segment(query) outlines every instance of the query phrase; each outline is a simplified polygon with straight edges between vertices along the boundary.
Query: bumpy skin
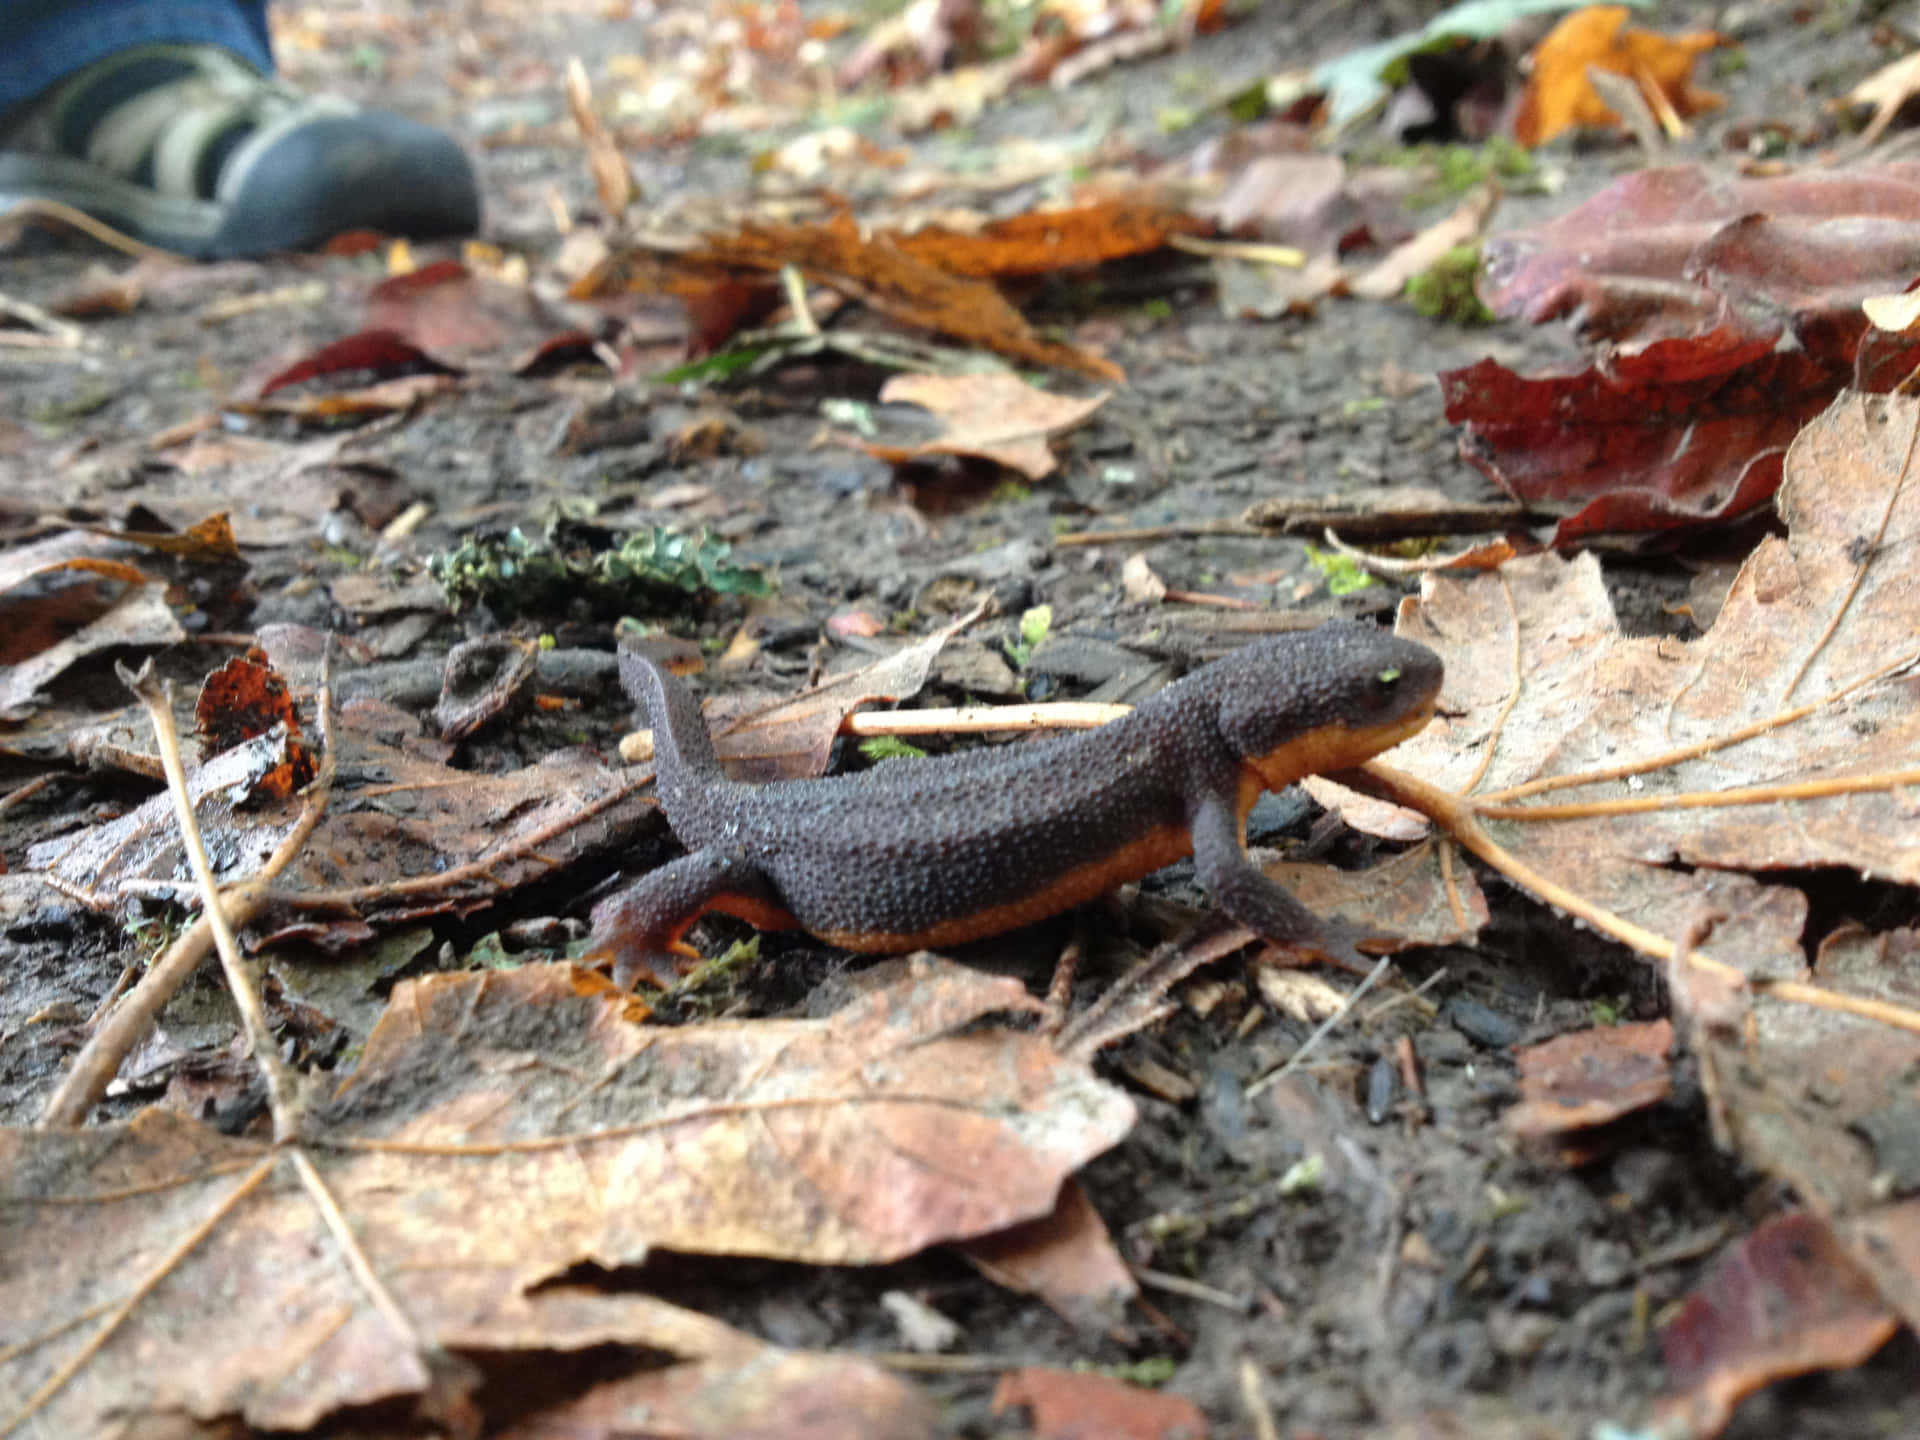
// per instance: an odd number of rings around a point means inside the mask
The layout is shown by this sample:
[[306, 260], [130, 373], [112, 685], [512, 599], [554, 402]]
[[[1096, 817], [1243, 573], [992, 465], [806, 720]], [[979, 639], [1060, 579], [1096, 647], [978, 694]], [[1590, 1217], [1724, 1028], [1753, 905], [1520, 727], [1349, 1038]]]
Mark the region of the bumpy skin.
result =
[[1244, 818], [1259, 794], [1310, 774], [1353, 766], [1422, 729], [1432, 714], [1443, 666], [1429, 649], [1368, 626], [1337, 621], [1310, 632], [1266, 638], [1192, 673], [1106, 727], [1073, 736], [934, 758], [890, 761], [862, 774], [757, 786], [724, 779], [696, 703], [683, 685], [642, 657], [621, 653], [621, 684], [653, 722], [659, 798], [688, 855], [648, 874], [594, 909], [594, 937], [616, 958], [615, 979], [626, 986], [643, 970], [667, 977], [680, 935], [705, 910], [722, 910], [766, 928], [801, 928], [848, 949], [891, 952], [980, 938], [1055, 914], [1192, 853], [1200, 880], [1222, 911], [1272, 941], [1350, 955], [1352, 937], [1321, 922], [1249, 862], [1244, 851]]

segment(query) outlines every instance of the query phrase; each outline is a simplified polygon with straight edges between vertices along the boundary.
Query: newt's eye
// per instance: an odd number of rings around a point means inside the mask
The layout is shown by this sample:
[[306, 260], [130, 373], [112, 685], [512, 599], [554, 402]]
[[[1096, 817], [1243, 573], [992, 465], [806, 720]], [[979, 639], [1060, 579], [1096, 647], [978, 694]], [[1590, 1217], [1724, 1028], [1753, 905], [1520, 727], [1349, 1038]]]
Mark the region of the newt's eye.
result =
[[1379, 672], [1376, 678], [1382, 688], [1391, 688], [1403, 676], [1403, 671], [1398, 667], [1388, 667]]

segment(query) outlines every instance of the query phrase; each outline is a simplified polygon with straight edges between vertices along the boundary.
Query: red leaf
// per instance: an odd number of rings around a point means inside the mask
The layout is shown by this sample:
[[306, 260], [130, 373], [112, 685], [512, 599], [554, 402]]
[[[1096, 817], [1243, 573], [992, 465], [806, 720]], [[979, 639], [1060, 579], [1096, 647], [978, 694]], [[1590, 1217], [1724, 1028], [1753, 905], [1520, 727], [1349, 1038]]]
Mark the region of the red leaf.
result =
[[1699, 338], [1730, 324], [1743, 339], [1777, 341], [1784, 332], [1832, 363], [1846, 365], [1865, 323], [1858, 306], [1867, 295], [1902, 290], [1920, 266], [1920, 162], [1860, 170], [1750, 179], [1688, 166], [1641, 171], [1626, 177], [1554, 222], [1494, 237], [1486, 245], [1481, 297], [1497, 315], [1539, 322], [1569, 316], [1582, 336], [1614, 350], [1637, 351], [1663, 339]]
[[1816, 1370], [1852, 1366], [1869, 1358], [1898, 1329], [1899, 1321], [1880, 1299], [1871, 1281], [1846, 1254], [1824, 1221], [1802, 1212], [1770, 1219], [1722, 1258], [1661, 1337], [1675, 1394], [1663, 1408], [1689, 1422], [1688, 1434], [1709, 1436], [1723, 1429], [1740, 1399], [1776, 1379]]
[[1526, 501], [1585, 501], [1584, 507], [1558, 525], [1554, 543], [1565, 546], [1598, 531], [1645, 531], [1737, 515], [1770, 498], [1779, 483], [1784, 451], [1802, 424], [1825, 408], [1845, 380], [1799, 352], [1773, 352], [1719, 374], [1696, 375], [1700, 357], [1687, 342], [1670, 341], [1618, 366], [1625, 374], [1613, 380], [1594, 367], [1575, 375], [1522, 378], [1491, 360], [1440, 375], [1448, 420], [1467, 424], [1461, 447], [1466, 458], [1508, 493]]
[[461, 372], [438, 362], [392, 330], [366, 330], [327, 345], [271, 378], [261, 388], [262, 399], [278, 390], [313, 379], [348, 372], [371, 371], [382, 378], [420, 372], [454, 374]]
[[1777, 486], [1786, 444], [1846, 384], [1884, 392], [1920, 362], [1920, 341], [1876, 339], [1862, 351], [1864, 297], [1903, 289], [1920, 266], [1920, 163], [1754, 180], [1687, 166], [1637, 172], [1549, 224], [1488, 241], [1480, 295], [1499, 315], [1539, 321], [1566, 317], [1597, 349], [1595, 365], [1581, 373], [1522, 378], [1490, 361], [1441, 375], [1449, 420], [1465, 424], [1463, 454], [1518, 499], [1580, 503], [1555, 534], [1563, 546], [1599, 531], [1643, 531], [1730, 517], [1766, 501]]

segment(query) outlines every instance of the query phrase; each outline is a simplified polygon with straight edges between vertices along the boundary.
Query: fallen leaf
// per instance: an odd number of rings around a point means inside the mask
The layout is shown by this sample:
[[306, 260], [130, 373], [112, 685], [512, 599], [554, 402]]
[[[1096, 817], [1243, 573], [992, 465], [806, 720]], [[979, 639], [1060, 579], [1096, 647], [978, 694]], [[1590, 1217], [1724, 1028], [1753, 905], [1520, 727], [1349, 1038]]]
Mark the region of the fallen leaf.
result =
[[[1037, 1010], [1021, 984], [927, 958], [898, 964], [891, 978], [827, 1019], [648, 1028], [627, 1019], [631, 998], [568, 964], [403, 982], [349, 1079], [315, 1112], [307, 1164], [338, 1205], [366, 1268], [354, 1271], [282, 1151], [152, 1109], [129, 1121], [66, 1131], [0, 1130], [0, 1309], [21, 1344], [0, 1353], [0, 1419], [8, 1419], [66, 1361], [80, 1366], [35, 1415], [48, 1434], [89, 1435], [173, 1413], [240, 1418], [261, 1429], [304, 1430], [344, 1408], [423, 1396], [437, 1386], [435, 1352], [527, 1354], [613, 1344], [728, 1365], [709, 1372], [655, 1374], [627, 1394], [658, 1397], [669, 1414], [741, 1415], [814, 1388], [817, 1404], [924, 1417], [924, 1410], [863, 1366], [832, 1376], [828, 1360], [730, 1402], [714, 1390], [781, 1356], [708, 1319], [622, 1287], [604, 1291], [567, 1277], [641, 1263], [652, 1251], [780, 1256], [818, 1264], [880, 1263], [1047, 1213], [1067, 1173], [1120, 1138], [1134, 1118], [1131, 1101], [1033, 1034], [986, 1022], [994, 1013]], [[378, 1276], [394, 1303], [379, 1304], [357, 1276]], [[767, 1434], [813, 1434], [777, 1421]]]
[[1173, 235], [1197, 233], [1207, 228], [1199, 221], [1178, 211], [1128, 198], [1094, 200], [1071, 208], [1028, 212], [985, 224], [975, 231], [966, 233], [930, 226], [894, 238], [899, 249], [925, 264], [963, 277], [1032, 276], [1148, 253], [1161, 249]]
[[[1603, 346], [1602, 360], [1646, 350], [1663, 340], [1714, 340], [1742, 364], [1749, 344], [1773, 345], [1786, 335], [1836, 365], [1848, 366], [1865, 322], [1858, 308], [1871, 295], [1904, 289], [1920, 264], [1920, 235], [1911, 218], [1920, 211], [1920, 162], [1749, 178], [1717, 168], [1689, 165], [1637, 170], [1552, 222], [1492, 237], [1487, 243], [1480, 296], [1498, 316], [1539, 322], [1566, 317], [1583, 340]], [[1698, 373], [1726, 368], [1715, 353]]]
[[1673, 342], [1575, 375], [1523, 377], [1490, 359], [1441, 375], [1448, 420], [1462, 425], [1461, 454], [1509, 494], [1532, 508], [1550, 504], [1578, 507], [1556, 524], [1553, 544], [1569, 548], [1597, 534], [1646, 532], [1737, 517], [1765, 503], [1778, 487], [1785, 450], [1803, 425], [1827, 406], [1847, 378], [1800, 350], [1772, 350], [1700, 379], [1686, 378], [1709, 346]]
[[460, 372], [433, 359], [427, 352], [391, 329], [371, 329], [331, 343], [270, 377], [260, 388], [261, 399], [292, 385], [346, 373], [372, 372], [379, 380], [425, 372], [436, 375], [452, 375]]
[[[1865, 1215], [1886, 1198], [1920, 1193], [1920, 1036], [1871, 1016], [1749, 998], [1750, 1014], [1734, 1025], [1698, 1027], [1693, 1042], [1705, 1089], [1721, 1109], [1728, 1138], [1746, 1163], [1793, 1186], [1809, 1209], [1828, 1217]], [[1870, 1005], [1920, 1008], [1920, 933], [1904, 928], [1873, 936], [1847, 925], [1822, 940], [1810, 980], [1831, 993]], [[1863, 1253], [1861, 1259], [1876, 1278], [1896, 1271], [1886, 1253]], [[1920, 1268], [1909, 1269], [1907, 1295], [1920, 1297]]]
[[1115, 1326], [1139, 1289], [1101, 1218], [1076, 1180], [1068, 1178], [1049, 1214], [997, 1232], [962, 1241], [957, 1248], [978, 1269], [997, 1284], [1021, 1294], [1036, 1295], [1059, 1315], [1086, 1332], [1101, 1332]]
[[83, 657], [119, 645], [145, 650], [182, 641], [186, 637], [165, 598], [166, 584], [151, 580], [140, 568], [101, 551], [139, 552], [118, 533], [98, 534], [76, 529], [54, 535], [0, 555], [0, 714], [18, 720], [43, 700], [42, 689]]
[[1591, 67], [1633, 78], [1657, 114], [1662, 107], [1683, 118], [1723, 104], [1721, 96], [1691, 86], [1691, 72], [1699, 56], [1731, 41], [1713, 31], [1695, 32], [1669, 37], [1625, 25], [1629, 13], [1625, 6], [1589, 6], [1564, 18], [1533, 52], [1531, 74], [1514, 121], [1514, 137], [1532, 149], [1570, 128], [1617, 125], [1620, 117], [1597, 94], [1586, 73]]
[[1567, 545], [1595, 532], [1656, 529], [1735, 515], [1764, 502], [1778, 483], [1781, 455], [1794, 434], [1850, 380], [1860, 388], [1888, 390], [1920, 362], [1920, 342], [1908, 336], [1865, 347], [1863, 301], [1904, 288], [1920, 264], [1920, 165], [1899, 165], [1751, 180], [1689, 166], [1637, 172], [1550, 224], [1494, 237], [1486, 243], [1481, 297], [1500, 317], [1567, 318], [1598, 351], [1596, 364], [1578, 373], [1522, 377], [1489, 360], [1441, 375], [1449, 419], [1464, 425], [1462, 452], [1491, 479], [1523, 501], [1557, 500], [1581, 506], [1557, 528], [1556, 543]]
[[1515, 1051], [1522, 1100], [1503, 1115], [1503, 1123], [1512, 1132], [1532, 1139], [1600, 1126], [1666, 1099], [1674, 1083], [1668, 1057], [1673, 1042], [1673, 1025], [1663, 1021], [1597, 1027], [1563, 1035], [1546, 1042]]
[[[1663, 798], [1906, 771], [1920, 748], [1920, 711], [1913, 680], [1920, 585], [1920, 486], [1904, 474], [1920, 406], [1911, 398], [1844, 395], [1794, 442], [1777, 502], [1788, 536], [1763, 540], [1744, 563], [1711, 630], [1695, 641], [1624, 637], [1594, 558], [1521, 557], [1489, 577], [1425, 576], [1421, 601], [1403, 616], [1403, 633], [1438, 647], [1448, 663], [1439, 721], [1396, 751], [1392, 763], [1453, 787], [1467, 784], [1493, 752], [1481, 794], [1598, 771], [1606, 777], [1555, 801], [1604, 801], [1648, 809], [1528, 821], [1542, 801], [1517, 795], [1496, 813], [1503, 839], [1534, 868], [1656, 936], [1681, 935], [1704, 909], [1728, 914], [1707, 947], [1750, 976], [1798, 977], [1808, 899], [1798, 887], [1765, 878], [1798, 867], [1844, 866], [1899, 885], [1920, 882], [1920, 816], [1888, 785], [1812, 798], [1684, 807]], [[1743, 742], [1693, 755], [1683, 748], [1759, 727]], [[1861, 687], [1784, 723], [1766, 721], [1850, 686]]]
[[834, 740], [847, 716], [866, 704], [904, 700], [920, 692], [946, 642], [978, 617], [972, 613], [870, 665], [831, 676], [801, 695], [770, 700], [748, 696], [718, 697], [705, 708], [717, 752], [731, 778], [758, 783], [784, 779], [810, 778], [825, 774]]
[[[331, 803], [312, 840], [281, 876], [287, 889], [354, 896], [307, 913], [298, 894], [286, 895], [261, 931], [338, 947], [366, 938], [369, 923], [393, 924], [438, 913], [470, 913], [517, 885], [553, 874], [555, 866], [627, 834], [649, 813], [620, 771], [578, 752], [564, 752], [545, 763], [491, 776], [458, 770], [414, 751], [417, 717], [377, 701], [358, 700], [341, 707], [337, 728], [340, 776]], [[161, 793], [119, 817], [29, 846], [27, 861], [110, 909], [125, 903], [128, 893], [191, 892], [167, 794]], [[283, 756], [284, 746], [269, 735], [229, 748], [189, 773], [189, 786], [217, 875], [227, 884], [250, 878], [294, 826], [301, 807], [297, 800], [241, 807], [238, 803]]]
[[1029, 1367], [1005, 1374], [996, 1390], [993, 1405], [996, 1415], [1018, 1407], [1031, 1411], [1033, 1431], [1042, 1440], [1204, 1440], [1209, 1432], [1204, 1416], [1192, 1402], [1178, 1395], [1147, 1390], [1095, 1374]]
[[810, 282], [838, 291], [904, 323], [935, 331], [1025, 362], [1073, 370], [1114, 382], [1125, 378], [1117, 366], [1087, 350], [1043, 339], [993, 285], [953, 274], [915, 258], [890, 234], [864, 235], [850, 214], [841, 213], [823, 224], [744, 223], [730, 234], [710, 235], [689, 252], [667, 256], [631, 249], [617, 252], [572, 288], [576, 298], [588, 298], [624, 289], [648, 290], [697, 281], [707, 287], [715, 277], [743, 270], [776, 273], [791, 265]]
[[1786, 1214], [1765, 1222], [1720, 1260], [1661, 1335], [1673, 1394], [1659, 1407], [1666, 1422], [1684, 1422], [1688, 1434], [1711, 1438], [1725, 1428], [1740, 1400], [1772, 1381], [1813, 1371], [1863, 1363], [1893, 1335], [1900, 1325], [1825, 1223], [1807, 1214]]
[[284, 679], [257, 654], [232, 659], [205, 679], [196, 702], [194, 728], [199, 737], [202, 760], [278, 728], [284, 729], [287, 762], [248, 787], [247, 799], [289, 799], [314, 779], [317, 761], [303, 738], [297, 709]]
[[870, 454], [896, 464], [931, 455], [969, 456], [1000, 464], [1038, 482], [1058, 468], [1059, 462], [1047, 442], [1080, 426], [1109, 398], [1110, 391], [1084, 398], [1053, 395], [1010, 374], [951, 376], [917, 374], [893, 376], [881, 389], [881, 402], [917, 405], [940, 418], [946, 428], [938, 437], [912, 445], [859, 442]]
[[[1382, 104], [1389, 96], [1389, 85], [1404, 80], [1410, 59], [1423, 52], [1450, 50], [1463, 41], [1491, 40], [1527, 16], [1569, 9], [1573, 0], [1461, 0], [1414, 30], [1351, 51], [1316, 66], [1311, 75], [1312, 84], [1325, 93], [1327, 131], [1337, 134]], [[1645, 8], [1641, 0], [1632, 0], [1637, 8]]]
[[941, 1433], [935, 1404], [906, 1380], [877, 1363], [847, 1355], [797, 1352], [755, 1343], [742, 1334], [740, 1353], [684, 1361], [598, 1384], [580, 1396], [541, 1408], [536, 1416], [493, 1433], [495, 1440], [554, 1440], [558, 1437], [631, 1436], [636, 1416], [652, 1435], [699, 1440], [933, 1440]]

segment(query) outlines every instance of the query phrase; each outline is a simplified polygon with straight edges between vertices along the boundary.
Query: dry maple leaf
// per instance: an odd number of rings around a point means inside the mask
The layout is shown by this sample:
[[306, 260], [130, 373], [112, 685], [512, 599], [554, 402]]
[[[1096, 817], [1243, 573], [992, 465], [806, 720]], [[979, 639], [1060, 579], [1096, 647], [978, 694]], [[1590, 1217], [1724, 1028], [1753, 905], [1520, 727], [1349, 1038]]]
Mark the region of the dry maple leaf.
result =
[[[1568, 561], [1549, 555], [1511, 562], [1493, 577], [1429, 579], [1403, 630], [1440, 650], [1448, 661], [1442, 721], [1398, 750], [1394, 762], [1456, 787], [1485, 768], [1484, 784], [1496, 795], [1570, 776], [1609, 772], [1560, 800], [1629, 802], [1634, 813], [1579, 815], [1510, 828], [1508, 819], [1546, 815], [1520, 790], [1495, 816], [1501, 842], [1535, 868], [1657, 937], [1680, 934], [1703, 905], [1729, 913], [1712, 947], [1750, 975], [1796, 976], [1805, 968], [1800, 932], [1808, 904], [1801, 890], [1757, 878], [1794, 867], [1845, 866], [1893, 883], [1920, 883], [1920, 817], [1889, 785], [1807, 799], [1691, 808], [1661, 798], [1902, 771], [1920, 749], [1920, 710], [1913, 671], [1920, 624], [1920, 480], [1905, 473], [1920, 406], [1910, 398], [1845, 395], [1793, 443], [1778, 504], [1790, 534], [1762, 542], [1743, 566], [1711, 631], [1694, 642], [1623, 638], [1592, 555]], [[1784, 725], [1761, 722], [1850, 685], [1844, 696]], [[1660, 756], [1741, 733], [1758, 726], [1745, 741], [1658, 764]]]
[[1514, 136], [1525, 146], [1536, 147], [1571, 127], [1619, 125], [1619, 117], [1599, 96], [1586, 75], [1590, 67], [1630, 77], [1640, 88], [1653, 112], [1685, 117], [1723, 104], [1720, 96], [1692, 87], [1691, 74], [1698, 56], [1729, 41], [1710, 30], [1669, 37], [1625, 25], [1629, 12], [1625, 6], [1591, 6], [1575, 12], [1561, 21], [1533, 52], [1531, 74], [1514, 122]]

